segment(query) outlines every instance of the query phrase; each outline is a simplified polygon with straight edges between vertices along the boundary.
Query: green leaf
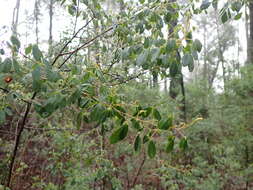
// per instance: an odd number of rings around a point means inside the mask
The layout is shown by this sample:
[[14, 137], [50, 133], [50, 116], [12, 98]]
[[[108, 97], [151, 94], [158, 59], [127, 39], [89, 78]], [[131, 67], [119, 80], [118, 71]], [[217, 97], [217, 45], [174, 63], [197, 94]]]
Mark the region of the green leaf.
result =
[[218, 6], [218, 0], [213, 0], [212, 5], [215, 10], [217, 10]]
[[27, 55], [31, 53], [33, 47], [31, 43], [29, 46], [25, 48], [25, 54]]
[[135, 138], [134, 146], [134, 150], [137, 152], [140, 151], [141, 147], [141, 139], [139, 135]]
[[78, 113], [76, 120], [77, 129], [79, 130], [81, 126], [83, 118], [83, 114], [82, 111]]
[[176, 49], [177, 45], [176, 44], [176, 40], [172, 39], [174, 40], [170, 40], [167, 42], [166, 49], [167, 53], [168, 53]]
[[139, 0], [139, 1], [142, 5], [145, 1], [146, 0]]
[[146, 63], [148, 59], [148, 51], [145, 51], [143, 52], [138, 56], [136, 61], [137, 65], [141, 66], [142, 65]]
[[68, 13], [73, 16], [76, 12], [76, 7], [73, 5], [69, 5], [68, 8]]
[[148, 145], [148, 155], [151, 159], [155, 157], [156, 153], [156, 148], [155, 144], [153, 140], [151, 140]]
[[42, 118], [46, 118], [48, 117], [54, 112], [58, 109], [62, 108], [66, 106], [66, 98], [63, 96], [59, 94], [58, 94], [51, 97], [44, 102], [43, 105], [37, 104], [35, 104], [35, 110]]
[[188, 148], [188, 143], [186, 138], [184, 138], [180, 140], [179, 146], [182, 150], [186, 150], [187, 146]]
[[225, 21], [226, 23], [228, 19], [228, 15], [227, 11], [223, 11], [222, 15], [221, 16], [221, 20], [224, 25]]
[[196, 51], [201, 52], [202, 48], [202, 43], [197, 39], [195, 39], [193, 43], [193, 46]]
[[16, 48], [17, 51], [19, 49], [21, 44], [20, 43], [20, 42], [16, 36], [12, 35], [11, 38], [11, 42], [15, 47], [16, 45], [17, 50]]
[[243, 13], [241, 13], [237, 14], [234, 18], [235, 20], [239, 20], [241, 18], [242, 14]]
[[12, 60], [10, 58], [6, 58], [0, 65], [0, 72], [7, 73], [9, 73], [11, 71], [12, 67]]
[[160, 119], [161, 121], [161, 116], [158, 110], [157, 109], [153, 109], [153, 115], [155, 118], [156, 119], [159, 121]]
[[41, 78], [41, 68], [38, 64], [32, 72], [32, 76], [33, 82], [32, 86], [34, 91], [39, 91], [41, 88], [41, 80], [40, 82]]
[[186, 55], [185, 53], [182, 59], [182, 65], [184, 66], [193, 65], [194, 61], [194, 60], [191, 54], [187, 53]]
[[158, 128], [164, 130], [168, 130], [171, 126], [172, 128], [173, 122], [173, 117], [171, 116], [166, 119], [160, 120], [158, 123]]
[[173, 151], [174, 147], [175, 136], [174, 138], [174, 136], [170, 136], [169, 135], [168, 140], [166, 147], [166, 152], [169, 153], [172, 151]]
[[170, 75], [171, 77], [175, 77], [178, 73], [178, 68], [179, 70], [178, 66], [179, 68], [179, 64], [177, 64], [177, 63], [173, 61], [170, 66], [170, 71], [169, 69]]
[[43, 55], [41, 51], [40, 50], [37, 45], [33, 45], [32, 48], [32, 53], [35, 60], [39, 62], [39, 60], [40, 62]]
[[242, 2], [238, 1], [234, 1], [236, 2], [232, 3], [231, 8], [233, 11], [239, 12], [241, 9], [243, 5]]
[[143, 144], [144, 144], [149, 141], [149, 137], [146, 135], [144, 135], [143, 138]]
[[194, 63], [190, 64], [189, 63], [188, 68], [191, 73], [194, 69]]
[[0, 124], [3, 124], [4, 123], [6, 118], [6, 114], [5, 114], [4, 110], [0, 110]]
[[3, 55], [5, 54], [4, 48], [3, 50], [1, 47], [0, 52], [0, 54]]
[[200, 8], [201, 10], [205, 10], [206, 9], [210, 6], [211, 2], [208, 1], [210, 0], [203, 0], [201, 5]]
[[141, 111], [140, 110], [139, 116], [143, 116], [141, 117], [146, 118], [151, 114], [152, 111], [152, 108], [150, 107], [148, 107], [146, 108]]
[[131, 119], [132, 127], [139, 131], [143, 130], [142, 129], [139, 122], [134, 119]]
[[95, 121], [99, 123], [102, 123], [107, 119], [103, 116], [107, 116], [104, 114], [106, 110], [105, 109], [101, 104], [97, 104], [97, 105], [93, 107], [92, 111], [90, 113], [90, 117], [91, 121]]
[[156, 61], [159, 56], [160, 52], [160, 49], [158, 48], [153, 48], [151, 51], [151, 60], [152, 62]]
[[171, 12], [167, 12], [164, 16], [164, 21], [166, 24], [170, 24], [172, 17], [172, 16]]
[[150, 39], [149, 38], [145, 38], [144, 43], [144, 48], [148, 48], [150, 45]]
[[124, 125], [118, 129], [112, 133], [112, 134], [109, 139], [111, 144], [114, 144], [122, 140], [127, 136], [128, 130], [128, 125]]
[[51, 67], [47, 67], [46, 71], [46, 75], [47, 79], [51, 82], [57, 82], [60, 78], [61, 80], [61, 75], [57, 72], [52, 70], [52, 68]]
[[16, 59], [13, 59], [13, 66], [14, 70], [16, 73], [20, 73], [20, 66]]

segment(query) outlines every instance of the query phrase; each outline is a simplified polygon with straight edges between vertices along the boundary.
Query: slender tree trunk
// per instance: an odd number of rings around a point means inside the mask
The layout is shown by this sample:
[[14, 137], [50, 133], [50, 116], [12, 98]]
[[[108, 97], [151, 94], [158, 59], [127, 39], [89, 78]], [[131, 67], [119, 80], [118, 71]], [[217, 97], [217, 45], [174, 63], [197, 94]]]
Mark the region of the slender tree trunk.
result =
[[165, 78], [164, 81], [164, 92], [167, 93], [168, 91], [167, 82], [167, 78]]
[[220, 33], [220, 29], [219, 24], [218, 17], [216, 17], [216, 30], [218, 38], [218, 46], [219, 60], [220, 64], [221, 62], [222, 70], [222, 75], [224, 86], [224, 91], [226, 94], [226, 85], [227, 81], [226, 76], [226, 70], [224, 57], [221, 43]]
[[39, 31], [38, 27], [39, 17], [39, 6], [38, 8], [39, 4], [38, 0], [35, 0], [34, 8], [34, 12], [35, 24], [35, 28], [36, 40], [36, 44], [39, 44]]
[[248, 55], [248, 62], [252, 64], [253, 64], [253, 4], [252, 0], [249, 4], [249, 19], [250, 25], [249, 40]]
[[[185, 90], [183, 76], [182, 71], [179, 71], [181, 72], [177, 74], [180, 75], [181, 75], [179, 79], [177, 77], [173, 77], [171, 78], [170, 87], [170, 96], [175, 99], [178, 94], [174, 91], [173, 93], [173, 88], [174, 88], [178, 85], [180, 86], [181, 92], [183, 97], [181, 101], [182, 105], [180, 108], [180, 109], [182, 112], [181, 116], [180, 116], [183, 121], [186, 122], [186, 103]], [[169, 26], [168, 37], [168, 41], [171, 38], [176, 38], [176, 34], [174, 34], [174, 30], [177, 25], [178, 21], [179, 20], [173, 20]], [[171, 6], [170, 8], [172, 13], [176, 12], [175, 11], [175, 9]], [[178, 1], [175, 0], [169, 0], [170, 3], [174, 3]], [[178, 56], [180, 56], [179, 52], [178, 51]]]
[[12, 26], [12, 31], [13, 35], [17, 35], [17, 31], [19, 16], [20, 4], [20, 0], [17, 0], [16, 3], [16, 4], [13, 11]]
[[249, 63], [250, 58], [249, 55], [250, 57], [249, 46], [249, 21], [248, 8], [249, 7], [245, 6], [245, 28], [246, 36], [247, 50], [247, 58], [246, 63]]
[[181, 109], [182, 113], [183, 113], [181, 117], [182, 117], [183, 121], [186, 122], [187, 120], [186, 104], [186, 98], [185, 94], [184, 79], [183, 74], [181, 74], [181, 80], [180, 82], [181, 90], [183, 98], [181, 104], [182, 102], [182, 106]]
[[155, 71], [153, 71], [152, 74], [153, 84], [153, 88], [159, 87], [158, 86], [158, 73]]
[[51, 50], [53, 38], [52, 32], [53, 26], [53, 8], [54, 0], [50, 0], [49, 7], [49, 41], [48, 39], [49, 46], [49, 55], [52, 55]]
[[207, 39], [207, 31], [206, 24], [204, 24], [204, 45], [203, 43], [204, 49], [204, 63], [203, 74], [203, 78], [205, 82], [205, 88], [206, 86], [206, 82], [208, 78], [207, 75], [207, 47], [206, 47], [207, 45], [206, 40], [207, 42], [206, 37]]

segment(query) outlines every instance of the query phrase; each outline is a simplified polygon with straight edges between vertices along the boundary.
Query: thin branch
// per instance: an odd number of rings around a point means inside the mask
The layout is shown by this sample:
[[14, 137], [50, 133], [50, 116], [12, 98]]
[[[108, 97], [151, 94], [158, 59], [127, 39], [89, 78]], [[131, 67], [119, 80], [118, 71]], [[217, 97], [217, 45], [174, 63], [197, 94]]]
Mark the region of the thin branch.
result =
[[137, 173], [134, 179], [132, 186], [133, 188], [135, 186], [139, 176], [143, 167], [146, 160], [146, 156], [144, 151], [144, 157], [141, 163], [139, 168], [138, 169]]
[[10, 91], [4, 88], [0, 87], [0, 91], [1, 90], [5, 93], [9, 93]]
[[[7, 89], [0, 87], [0, 91], [1, 90], [5, 93], [7, 94], [12, 92]], [[31, 103], [29, 101], [21, 98], [19, 98], [20, 100], [26, 103]]]
[[[14, 167], [15, 160], [17, 155], [18, 148], [20, 143], [22, 133], [24, 129], [25, 125], [27, 121], [28, 115], [30, 111], [32, 103], [30, 102], [28, 103], [27, 104], [26, 109], [22, 122], [20, 126], [20, 130], [18, 132], [15, 142], [15, 144], [11, 159], [9, 170], [9, 172], [6, 184], [7, 187], [10, 187], [12, 174]], [[35, 99], [37, 93], [35, 92], [34, 92], [32, 97], [31, 100]]]
[[72, 37], [63, 47], [60, 51], [58, 55], [57, 55], [52, 63], [52, 67], [54, 65], [59, 58], [63, 55], [64, 55], [63, 52], [66, 48], [73, 40], [77, 36], [79, 32], [89, 25], [89, 23], [95, 18], [91, 18], [88, 22], [75, 33]]
[[[111, 86], [115, 86], [126, 83], [134, 79], [138, 78], [143, 75], [147, 73], [147, 71], [143, 72], [142, 72], [136, 75], [130, 77], [124, 80], [117, 83], [111, 84]], [[114, 78], [113, 82], [115, 80]]]
[[4, 134], [16, 136], [16, 134], [14, 133], [2, 130], [0, 130], [0, 135], [1, 133]]
[[64, 55], [68, 55], [69, 53], [69, 55], [64, 61], [58, 68], [60, 69], [71, 57], [73, 54], [86, 47], [92, 42], [94, 41], [105, 34], [113, 29], [115, 27], [111, 27], [106, 30], [102, 32], [93, 38], [89, 40], [82, 45], [77, 48], [74, 50], [73, 51], [62, 54], [60, 56]]

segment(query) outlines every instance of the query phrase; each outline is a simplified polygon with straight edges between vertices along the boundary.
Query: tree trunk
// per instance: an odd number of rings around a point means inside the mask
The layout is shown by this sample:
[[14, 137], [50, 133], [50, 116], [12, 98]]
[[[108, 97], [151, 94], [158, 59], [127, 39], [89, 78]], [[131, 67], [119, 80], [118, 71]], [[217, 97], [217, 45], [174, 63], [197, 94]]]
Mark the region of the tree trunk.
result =
[[246, 63], [249, 63], [250, 58], [249, 55], [250, 55], [249, 50], [249, 21], [248, 8], [249, 7], [245, 6], [245, 28], [246, 36], [247, 50], [247, 58]]
[[12, 31], [13, 35], [17, 35], [17, 31], [19, 16], [20, 4], [20, 0], [17, 0], [16, 3], [16, 4], [13, 11], [12, 26]]
[[40, 43], [39, 42], [39, 31], [38, 27], [39, 17], [39, 6], [38, 8], [39, 4], [38, 0], [35, 0], [34, 8], [34, 12], [35, 26], [35, 30], [36, 40], [36, 44]]
[[203, 43], [204, 49], [204, 61], [203, 74], [203, 78], [205, 82], [205, 89], [206, 87], [206, 82], [208, 78], [207, 75], [207, 71], [208, 73], [207, 68], [207, 42], [206, 44], [207, 39], [206, 41], [207, 35], [207, 29], [205, 24], [204, 27], [204, 45]]
[[168, 92], [167, 83], [167, 78], [165, 76], [164, 83], [164, 92], [167, 93]]
[[253, 62], [253, 2], [250, 2], [249, 5], [249, 18], [250, 26], [249, 30], [250, 28], [248, 43], [249, 43], [248, 50], [248, 62], [252, 64]]
[[53, 5], [54, 1], [53, 3], [54, 0], [50, 0], [49, 9], [49, 19], [50, 23], [49, 24], [49, 42], [48, 40], [49, 44], [49, 51], [51, 49], [53, 37], [52, 34], [52, 29], [53, 25], [52, 27], [53, 17]]
[[223, 51], [221, 43], [220, 30], [219, 24], [218, 17], [216, 17], [216, 30], [218, 38], [218, 52], [219, 62], [221, 63], [222, 67], [222, 75], [224, 86], [224, 91], [226, 94], [226, 85], [227, 81], [226, 74], [225, 59], [224, 58]]
[[154, 71], [152, 73], [153, 84], [153, 88], [159, 87], [158, 86], [158, 73]]

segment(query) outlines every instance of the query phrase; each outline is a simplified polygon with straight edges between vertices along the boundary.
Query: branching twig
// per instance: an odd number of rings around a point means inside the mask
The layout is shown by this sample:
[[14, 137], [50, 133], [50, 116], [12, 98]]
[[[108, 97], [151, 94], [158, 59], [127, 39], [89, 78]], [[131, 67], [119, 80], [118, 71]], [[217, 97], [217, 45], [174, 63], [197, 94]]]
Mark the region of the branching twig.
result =
[[[21, 136], [25, 126], [27, 119], [29, 113], [31, 108], [32, 104], [30, 101], [29, 103], [27, 103], [25, 114], [24, 114], [22, 122], [20, 126], [20, 130], [18, 132], [15, 142], [15, 144], [11, 159], [9, 170], [9, 172], [6, 184], [7, 187], [10, 187], [12, 174], [14, 167], [14, 163], [17, 155], [18, 147], [20, 142]], [[36, 93], [37, 92], [33, 93], [33, 95], [31, 99], [32, 100], [36, 97]]]
[[63, 52], [66, 48], [73, 40], [78, 34], [79, 32], [89, 25], [89, 23], [95, 18], [91, 18], [88, 22], [75, 33], [72, 37], [63, 47], [60, 51], [59, 53], [55, 58], [52, 63], [52, 67], [54, 65], [59, 58], [63, 55], [64, 55]]
[[113, 29], [114, 28], [113, 26], [104, 31], [99, 34], [93, 38], [89, 40], [74, 50], [70, 52], [65, 53], [60, 55], [59, 57], [63, 55], [69, 55], [64, 61], [58, 68], [60, 69], [71, 57], [72, 55], [85, 47], [89, 44], [105, 34]]
[[111, 86], [115, 86], [126, 83], [134, 79], [138, 78], [143, 75], [147, 73], [148, 72], [142, 72], [138, 74], [130, 77], [124, 80], [117, 83], [111, 84]]

